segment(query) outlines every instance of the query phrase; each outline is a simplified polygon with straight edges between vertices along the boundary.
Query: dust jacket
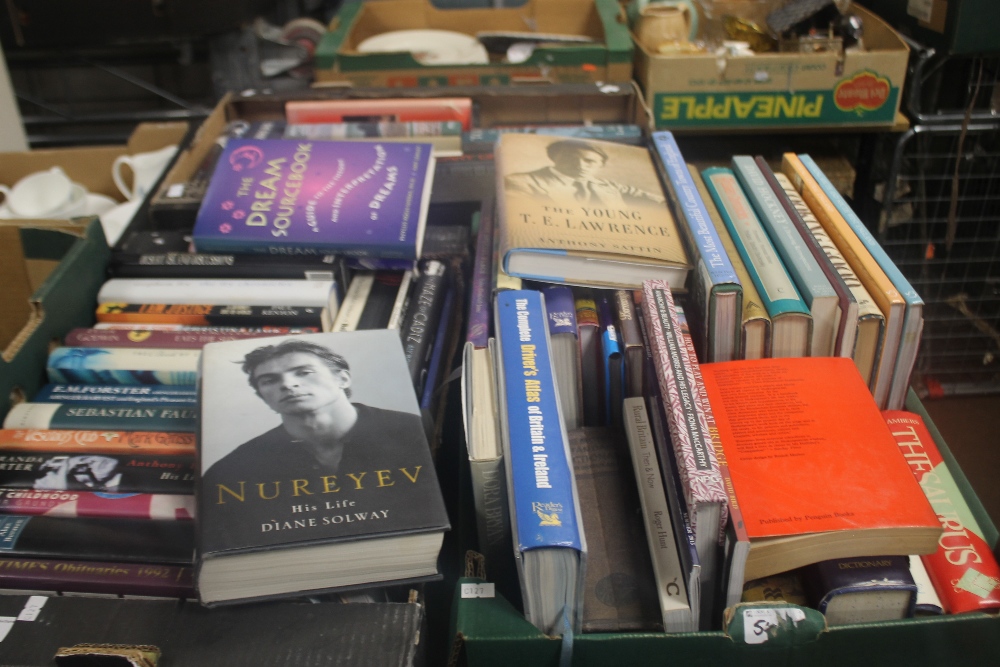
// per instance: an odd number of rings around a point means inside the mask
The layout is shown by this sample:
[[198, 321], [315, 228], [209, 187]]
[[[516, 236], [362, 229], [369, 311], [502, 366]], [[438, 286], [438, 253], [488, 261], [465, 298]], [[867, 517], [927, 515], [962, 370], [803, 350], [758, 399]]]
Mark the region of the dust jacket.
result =
[[357, 142], [241, 139], [229, 141], [219, 160], [195, 222], [193, 237], [198, 252], [235, 252], [280, 255], [323, 255], [333, 252], [364, 257], [419, 259], [435, 166], [429, 144], [386, 142]]
[[201, 378], [202, 406], [199, 447], [201, 479], [196, 488], [199, 518], [197, 583], [202, 601], [209, 604], [436, 576], [441, 540], [449, 522], [397, 330], [368, 330], [213, 343], [204, 347]]

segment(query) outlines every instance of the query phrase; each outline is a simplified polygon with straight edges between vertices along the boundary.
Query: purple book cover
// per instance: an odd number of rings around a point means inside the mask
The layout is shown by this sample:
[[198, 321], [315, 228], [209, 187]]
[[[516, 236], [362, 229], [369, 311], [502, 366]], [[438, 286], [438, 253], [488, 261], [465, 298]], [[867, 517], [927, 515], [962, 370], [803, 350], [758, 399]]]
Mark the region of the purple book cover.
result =
[[331, 252], [357, 256], [419, 259], [434, 170], [430, 145], [389, 142], [315, 142], [303, 140], [264, 140], [240, 139], [229, 141], [218, 162], [195, 223], [193, 238], [198, 252], [242, 252], [272, 254], [320, 255]]
[[564, 286], [551, 286], [543, 289], [545, 304], [550, 335], [568, 333], [576, 337], [577, 333], [576, 310], [575, 299], [571, 288]]
[[471, 282], [469, 311], [466, 341], [472, 343], [477, 348], [486, 348], [490, 332], [491, 308], [491, 291], [493, 276], [492, 270], [494, 225], [494, 207], [490, 201], [481, 208], [479, 229], [477, 233], [475, 257]]

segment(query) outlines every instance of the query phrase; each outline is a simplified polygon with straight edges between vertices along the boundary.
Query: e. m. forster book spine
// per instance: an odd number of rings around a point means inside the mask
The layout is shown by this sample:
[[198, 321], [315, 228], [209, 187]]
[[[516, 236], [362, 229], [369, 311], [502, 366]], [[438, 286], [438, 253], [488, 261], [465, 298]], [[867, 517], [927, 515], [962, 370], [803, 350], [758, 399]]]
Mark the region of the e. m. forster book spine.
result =
[[0, 557], [0, 588], [7, 589], [51, 591], [61, 593], [86, 593], [178, 598], [195, 598], [191, 566], [141, 564], [135, 563], [47, 559], [41, 558]]
[[433, 174], [432, 146], [423, 143], [314, 141], [308, 140], [230, 140], [221, 156], [197, 216], [192, 237], [198, 252], [244, 252], [270, 254], [324, 255], [333, 252], [353, 255], [419, 259]]
[[35, 402], [77, 403], [123, 403], [132, 405], [161, 404], [195, 405], [197, 401], [196, 386], [172, 385], [150, 385], [142, 386], [83, 384], [46, 384], [31, 398]]
[[0, 429], [0, 451], [65, 452], [74, 451], [78, 453], [125, 453], [149, 455], [195, 456], [195, 435], [189, 432], [53, 429]]
[[21, 403], [12, 407], [3, 423], [5, 429], [62, 429], [175, 432], [195, 432], [197, 409], [191, 406], [178, 405], [134, 406], [119, 404], [97, 404], [85, 405], [46, 402], [42, 403]]
[[89, 491], [66, 491], [23, 489], [0, 487], [0, 513], [7, 514], [34, 515], [68, 518], [124, 518], [154, 520], [193, 520], [195, 512], [193, 495], [174, 494], [122, 493], [109, 493]]
[[0, 487], [57, 491], [76, 490], [117, 493], [138, 493], [193, 494], [194, 458], [189, 456], [148, 456], [129, 454], [98, 454], [71, 452], [1, 452], [0, 457]]

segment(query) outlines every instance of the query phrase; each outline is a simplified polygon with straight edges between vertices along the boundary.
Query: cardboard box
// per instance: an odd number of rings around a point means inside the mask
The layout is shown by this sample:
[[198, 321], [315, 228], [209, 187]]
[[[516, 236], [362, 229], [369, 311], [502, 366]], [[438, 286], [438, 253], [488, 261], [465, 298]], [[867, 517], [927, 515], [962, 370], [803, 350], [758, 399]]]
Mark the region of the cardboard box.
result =
[[[0, 335], [0, 416], [5, 415], [12, 401], [29, 399], [45, 381], [45, 366], [50, 344], [57, 343], [70, 329], [89, 325], [93, 322], [97, 291], [105, 279], [109, 250], [100, 222], [91, 216], [71, 220], [0, 220]], [[188, 130], [187, 122], [140, 123], [126, 144], [0, 153], [0, 183], [12, 184], [29, 174], [59, 165], [70, 178], [86, 187], [90, 192], [104, 194], [118, 201], [124, 200], [112, 179], [112, 163], [121, 155], [153, 151], [168, 145], [181, 143]]]
[[624, 123], [649, 127], [650, 122], [633, 84], [565, 84], [530, 86], [462, 86], [442, 89], [436, 88], [375, 89], [330, 87], [284, 94], [248, 93], [225, 96], [197, 130], [191, 142], [183, 150], [151, 199], [151, 229], [191, 230], [202, 198], [190, 196], [186, 186], [199, 170], [211, 169], [213, 153], [220, 151], [217, 141], [228, 123], [235, 120], [254, 122], [284, 120], [284, 104], [290, 100], [341, 98], [440, 97], [470, 97], [473, 102], [473, 125], [483, 129], [502, 125], [533, 124]]
[[770, 53], [738, 58], [719, 58], [713, 54], [661, 55], [652, 53], [640, 45], [636, 45], [636, 78], [643, 90], [657, 128], [675, 130], [842, 128], [883, 127], [896, 125], [902, 87], [906, 77], [909, 50], [905, 42], [881, 19], [861, 7], [853, 6], [852, 10], [863, 18], [865, 52], [847, 52], [843, 57], [833, 53]]
[[[571, 640], [543, 635], [503, 598], [462, 598], [462, 583], [483, 583], [481, 578], [459, 579], [452, 611], [453, 647], [451, 664], [478, 667], [509, 665], [532, 667], [630, 665], [659, 666], [677, 665], [763, 667], [778, 665], [808, 665], [812, 667], [840, 667], [844, 665], [876, 665], [897, 667], [1000, 664], [1000, 615], [979, 613], [917, 618], [825, 628], [825, 618], [813, 610], [782, 603], [778, 605], [801, 613], [799, 620], [771, 628], [764, 634], [753, 634], [754, 612], [742, 614], [743, 609], [758, 610], [762, 605], [740, 605], [725, 631], [674, 634], [652, 633], [597, 633], [576, 635]], [[923, 416], [989, 544], [997, 545], [997, 530], [912, 390], [905, 408]]]
[[[632, 79], [633, 47], [626, 24], [619, 21], [620, 13], [618, 0], [530, 0], [519, 7], [499, 8], [438, 9], [425, 0], [380, 0], [379, 2], [345, 3], [315, 52], [316, 81], [367, 87], [400, 87], [478, 85], [505, 85], [523, 82], [574, 83], [605, 81], [626, 82]], [[527, 31], [588, 36], [596, 40], [593, 44], [538, 47], [524, 63], [514, 64], [497, 62], [486, 65], [422, 65], [407, 52], [362, 54], [355, 49], [366, 38], [386, 32], [406, 29], [434, 29], [455, 31], [473, 36], [480, 31]]]
[[1000, 33], [989, 19], [997, 9], [995, 0], [923, 0], [919, 2], [912, 0], [859, 0], [866, 6], [886, 19], [898, 30], [925, 46], [932, 47], [951, 54], [968, 55], [997, 53], [1000, 49]]

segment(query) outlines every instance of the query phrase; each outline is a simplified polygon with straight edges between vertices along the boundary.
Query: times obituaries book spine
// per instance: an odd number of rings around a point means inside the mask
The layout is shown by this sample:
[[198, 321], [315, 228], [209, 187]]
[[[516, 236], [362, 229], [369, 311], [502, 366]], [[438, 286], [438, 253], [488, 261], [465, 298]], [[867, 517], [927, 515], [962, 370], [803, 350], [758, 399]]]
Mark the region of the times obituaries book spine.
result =
[[0, 560], [0, 588], [10, 590], [39, 591], [49, 591], [61, 593], [83, 593], [172, 598], [195, 598], [191, 566], [141, 564], [135, 563], [5, 557]]
[[416, 260], [420, 258], [434, 169], [431, 145], [416, 143], [312, 141], [306, 140], [247, 140], [230, 140], [219, 159], [193, 228], [194, 245], [199, 252], [242, 252], [272, 254], [322, 255], [330, 253]]
[[135, 406], [120, 404], [95, 404], [85, 405], [48, 402], [35, 403], [27, 402], [12, 406], [3, 423], [5, 429], [61, 429], [106, 430], [161, 432], [195, 432], [197, 411], [194, 407], [181, 405]]
[[714, 561], [715, 550], [722, 540], [728, 514], [726, 490], [719, 469], [705, 413], [700, 402], [696, 376], [692, 368], [698, 361], [689, 357], [678, 320], [677, 312], [669, 286], [664, 281], [645, 281], [643, 287], [643, 312], [657, 378], [686, 501], [691, 512], [691, 521], [698, 545], [699, 558], [704, 568]]
[[0, 451], [68, 452], [121, 453], [176, 456], [180, 455], [195, 456], [195, 437], [194, 433], [176, 432], [125, 431], [55, 429], [1, 429], [0, 434]]
[[35, 402], [81, 403], [126, 403], [132, 405], [161, 404], [196, 405], [196, 390], [195, 386], [171, 385], [154, 385], [136, 386], [84, 384], [45, 384], [31, 399]]
[[971, 611], [995, 611], [1000, 609], [1000, 567], [984, 537], [984, 533], [971, 511], [932, 436], [920, 416], [911, 412], [886, 410], [882, 413], [903, 455], [933, 508], [944, 530], [935, 553], [920, 557], [947, 613], [959, 613]]
[[124, 518], [154, 520], [192, 520], [194, 516], [194, 495], [130, 493], [122, 494], [75, 490], [70, 491], [21, 489], [0, 487], [0, 514], [39, 515], [66, 518], [88, 517], [93, 518]]
[[[577, 632], [580, 628], [584, 589], [586, 544], [566, 431], [562, 417], [552, 365], [543, 296], [538, 292], [527, 290], [507, 290], [497, 294], [495, 320], [499, 353], [498, 380], [501, 404], [500, 416], [503, 434], [504, 455], [509, 483], [514, 545], [521, 581], [522, 595], [528, 620], [542, 631], [551, 634], [561, 634], [556, 618], [567, 605], [570, 614], [569, 625]], [[566, 549], [572, 552], [567, 560], [563, 591], [552, 590], [557, 582], [544, 571], [538, 571], [541, 562], [529, 552], [545, 549]], [[543, 613], [543, 608], [551, 610], [550, 614]], [[547, 595], [556, 599], [542, 600]]]

